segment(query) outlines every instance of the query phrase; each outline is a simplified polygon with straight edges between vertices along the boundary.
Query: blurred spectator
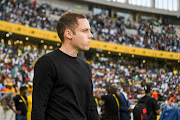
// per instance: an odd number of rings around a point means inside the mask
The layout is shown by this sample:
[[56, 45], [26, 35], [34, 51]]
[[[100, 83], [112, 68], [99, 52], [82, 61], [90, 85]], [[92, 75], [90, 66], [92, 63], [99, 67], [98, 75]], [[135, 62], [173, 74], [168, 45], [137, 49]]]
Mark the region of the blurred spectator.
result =
[[148, 119], [153, 120], [157, 120], [157, 115], [160, 114], [161, 110], [160, 111], [160, 106], [158, 105], [158, 101], [151, 97], [152, 95], [152, 89], [150, 84], [146, 84], [145, 89], [145, 91], [146, 95], [139, 100], [138, 103], [138, 104], [142, 103], [146, 103], [145, 104], [147, 108], [147, 111]]
[[96, 94], [95, 97], [98, 97], [96, 98], [100, 99], [105, 101], [104, 107], [105, 107], [103, 120], [120, 120], [120, 107], [121, 99], [119, 95], [117, 95], [117, 85], [115, 84], [111, 84], [113, 85], [110, 85], [108, 89], [109, 89], [109, 94], [107, 95], [101, 95], [103, 96]]
[[130, 92], [130, 87], [128, 85], [124, 85], [123, 87], [123, 91], [120, 95], [122, 102], [121, 100], [120, 106], [121, 104], [120, 109], [120, 119], [123, 120], [130, 120], [131, 119], [130, 112], [134, 111], [133, 110], [130, 106], [130, 101], [129, 103], [128, 95]]
[[[27, 99], [26, 95], [27, 91], [27, 87], [26, 86], [22, 86], [20, 89], [20, 95], [18, 95], [12, 99], [9, 103], [10, 108], [12, 109], [15, 114], [16, 112], [16, 120], [27, 120], [27, 116], [26, 118], [27, 112]], [[15, 103], [15, 108], [17, 109], [14, 109], [12, 104]]]

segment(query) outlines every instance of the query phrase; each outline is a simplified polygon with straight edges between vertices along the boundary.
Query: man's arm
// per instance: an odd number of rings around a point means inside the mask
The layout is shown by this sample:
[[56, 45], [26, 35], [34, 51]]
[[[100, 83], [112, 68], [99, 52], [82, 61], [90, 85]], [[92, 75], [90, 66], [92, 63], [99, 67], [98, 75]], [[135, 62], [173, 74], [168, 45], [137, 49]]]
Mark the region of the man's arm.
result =
[[161, 110], [157, 100], [156, 101], [153, 97], [152, 101], [153, 99], [153, 107], [154, 109], [156, 114], [160, 114]]
[[130, 108], [131, 107], [120, 106], [120, 111], [125, 111], [126, 112], [131, 111]]
[[[97, 109], [97, 105], [95, 101], [95, 99], [93, 95], [93, 87], [92, 80], [90, 81], [91, 85], [91, 89], [90, 93], [91, 91], [90, 98], [89, 112], [88, 120], [99, 120], [99, 115]], [[88, 64], [88, 69], [90, 73], [91, 77], [92, 75], [92, 74], [90, 66]]]
[[133, 111], [133, 109], [129, 106], [123, 106], [121, 105], [123, 101], [123, 97], [124, 96], [120, 95], [121, 100], [120, 107], [120, 111], [128, 112], [129, 111]]
[[14, 109], [12, 104], [16, 103], [13, 101], [15, 100], [11, 100], [9, 103], [9, 107], [13, 110], [13, 112], [17, 114], [21, 114], [21, 111], [17, 111]]
[[55, 72], [54, 68], [53, 67], [52, 63], [49, 59], [48, 57], [44, 56], [40, 58], [36, 64], [34, 70], [33, 86], [32, 103], [32, 112], [31, 119], [34, 120], [45, 120], [45, 114], [47, 107], [48, 102], [50, 93], [53, 85], [53, 80]]
[[[88, 120], [99, 120], [99, 116], [97, 111], [97, 105], [96, 103], [93, 94], [91, 94], [91, 98], [90, 98], [91, 100], [90, 100], [89, 119]], [[90, 92], [93, 93], [93, 92]], [[92, 88], [93, 89], [93, 88]], [[93, 90], [92, 91], [93, 91]]]

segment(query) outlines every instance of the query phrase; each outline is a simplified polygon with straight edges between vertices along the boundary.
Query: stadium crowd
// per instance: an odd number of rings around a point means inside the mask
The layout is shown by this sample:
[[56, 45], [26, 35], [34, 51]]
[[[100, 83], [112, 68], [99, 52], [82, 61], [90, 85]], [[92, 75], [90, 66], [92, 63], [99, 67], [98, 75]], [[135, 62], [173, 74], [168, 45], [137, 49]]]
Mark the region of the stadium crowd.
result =
[[[162, 68], [148, 68], [136, 66], [132, 64], [128, 64], [130, 61], [123, 59], [119, 59], [116, 61], [110, 58], [105, 61], [101, 60], [98, 56], [96, 60], [86, 61], [90, 64], [92, 71], [92, 80], [94, 84], [94, 92], [100, 91], [102, 95], [107, 94], [105, 87], [107, 83], [117, 83], [120, 93], [122, 84], [129, 84], [131, 87], [131, 94], [129, 95], [129, 99], [137, 99], [139, 94], [140, 94], [144, 87], [145, 83], [152, 83], [155, 96], [156, 99], [158, 99], [158, 96], [164, 97], [162, 101], [173, 102], [177, 102], [177, 100], [180, 96], [180, 84], [178, 84], [180, 81], [179, 71], [175, 69], [171, 70], [166, 70]], [[22, 49], [17, 46], [13, 46], [9, 45], [5, 47], [5, 43], [0, 43], [0, 81], [0, 87], [1, 91], [8, 92], [8, 91], [17, 92], [22, 84], [27, 84], [33, 80], [33, 67], [37, 59], [43, 55], [36, 50], [30, 49], [26, 46]]]
[[55, 29], [55, 27], [56, 21], [54, 21], [49, 17], [46, 16], [46, 14], [49, 9], [48, 9], [49, 7], [43, 4], [38, 3], [35, 1], [31, 2], [28, 0], [1, 0], [1, 1], [0, 5], [3, 7], [0, 7], [0, 19], [6, 21], [18, 24], [20, 24], [24, 25], [28, 27], [33, 27], [41, 29], [54, 31]]
[[[157, 100], [159, 95], [159, 97], [163, 97], [162, 96], [165, 98], [158, 98], [162, 100], [160, 101], [175, 102], [178, 96], [179, 98], [180, 96], [179, 86], [178, 83], [180, 79], [178, 70], [169, 71], [162, 69], [164, 68], [156, 69], [151, 69], [141, 68], [137, 66], [128, 65], [123, 63], [124, 60], [120, 60], [120, 62], [112, 62], [108, 61], [106, 62], [100, 61], [94, 62], [92, 61], [90, 62], [92, 70], [94, 86], [94, 91], [102, 91], [102, 95], [107, 93], [105, 87], [108, 82], [113, 83], [119, 84], [119, 88], [124, 84], [128, 83], [131, 87], [131, 95], [129, 95], [129, 99], [138, 99], [138, 94], [140, 94], [144, 87], [146, 83], [152, 83], [155, 97]], [[121, 92], [122, 88], [118, 91]]]
[[[132, 21], [128, 21], [121, 18], [123, 17], [110, 17], [106, 15], [102, 14], [98, 14], [93, 16], [87, 15], [87, 16], [91, 26], [93, 35], [95, 40], [103, 41], [112, 43], [125, 45], [130, 46], [146, 48], [156, 50], [160, 50], [174, 52], [180, 52], [180, 36], [176, 30], [178, 26], [172, 25], [163, 25], [156, 21], [145, 21], [139, 20], [134, 22]], [[48, 4], [38, 2], [34, 1], [24, 0], [1, 0], [1, 1], [0, 5], [3, 7], [0, 7], [0, 20], [2, 20], [23, 25], [51, 31], [56, 31], [56, 26], [57, 20], [53, 20], [53, 19], [47, 16], [48, 15], [52, 14], [58, 16], [60, 16], [66, 11], [58, 8], [53, 8]], [[127, 32], [127, 29], [137, 30], [136, 31], [138, 34], [137, 35], [131, 34]], [[158, 30], [154, 30], [154, 27], [158, 27]]]
[[[33, 62], [40, 56], [37, 54], [37, 50], [36, 52], [29, 51], [27, 47], [24, 47], [23, 51], [17, 47], [13, 47], [11, 46], [5, 47], [5, 45], [4, 43], [0, 43], [0, 87], [1, 85], [0, 90], [3, 92], [10, 92], [19, 93], [19, 91], [20, 87], [24, 84], [27, 84], [32, 86], [33, 72], [33, 65], [32, 67]], [[2, 95], [0, 92], [0, 96]], [[32, 92], [31, 89], [30, 91]]]

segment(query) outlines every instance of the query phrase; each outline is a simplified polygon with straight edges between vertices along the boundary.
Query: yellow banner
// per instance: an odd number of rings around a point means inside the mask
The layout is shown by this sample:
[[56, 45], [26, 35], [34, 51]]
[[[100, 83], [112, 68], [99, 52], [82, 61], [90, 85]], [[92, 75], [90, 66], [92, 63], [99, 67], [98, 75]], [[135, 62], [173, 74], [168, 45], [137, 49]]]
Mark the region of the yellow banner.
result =
[[60, 42], [60, 40], [56, 32], [48, 31], [43, 30], [31, 27], [27, 27], [23, 25], [17, 24], [12, 23], [4, 21], [0, 21], [0, 31], [3, 31], [10, 32], [23, 35], [32, 37], [36, 38], [40, 38], [41, 39], [53, 41], [58, 42]]
[[97, 49], [101, 49], [103, 50], [116, 52], [128, 54], [143, 56], [151, 57], [160, 58], [166, 59], [179, 60], [180, 58], [180, 54], [178, 53], [173, 52], [169, 52], [157, 50], [146, 49], [144, 48], [132, 47], [116, 44], [109, 43], [98, 41], [93, 40], [91, 46], [91, 48]]
[[[107, 51], [122, 53], [135, 55], [151, 57], [158, 58], [169, 59], [176, 60], [180, 60], [180, 54], [178, 53], [172, 52], [168, 52], [156, 50], [147, 49], [143, 48], [133, 47], [125, 46], [117, 44], [115, 44], [104, 42], [99, 41], [95, 40], [92, 40], [91, 47], [92, 48], [97, 49], [101, 49]], [[47, 31], [35, 28], [29, 27], [25, 27], [27, 26], [11, 23], [4, 21], [0, 21], [0, 31], [3, 31], [10, 32], [18, 34], [42, 39], [56, 42], [60, 42], [60, 40], [56, 32]]]

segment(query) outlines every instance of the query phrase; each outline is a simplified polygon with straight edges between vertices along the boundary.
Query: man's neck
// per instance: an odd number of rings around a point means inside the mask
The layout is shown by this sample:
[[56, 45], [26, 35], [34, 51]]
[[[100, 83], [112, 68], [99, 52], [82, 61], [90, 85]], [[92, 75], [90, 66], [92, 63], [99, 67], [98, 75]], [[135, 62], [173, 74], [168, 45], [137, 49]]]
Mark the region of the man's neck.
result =
[[127, 96], [129, 95], [124, 91], [123, 90], [123, 94]]
[[123, 90], [123, 94], [126, 100], [128, 100], [128, 94], [124, 91]]
[[149, 93], [145, 95], [150, 96], [152, 95]]
[[75, 49], [70, 46], [64, 45], [63, 45], [58, 49], [60, 50], [68, 55], [73, 57], [77, 57], [77, 55], [79, 51]]
[[129, 94], [125, 91], [123, 91], [124, 93], [128, 95]]

